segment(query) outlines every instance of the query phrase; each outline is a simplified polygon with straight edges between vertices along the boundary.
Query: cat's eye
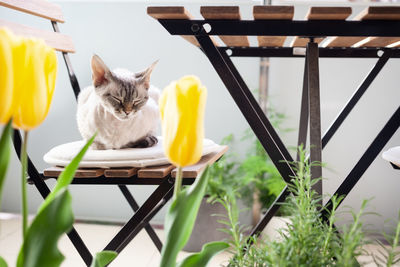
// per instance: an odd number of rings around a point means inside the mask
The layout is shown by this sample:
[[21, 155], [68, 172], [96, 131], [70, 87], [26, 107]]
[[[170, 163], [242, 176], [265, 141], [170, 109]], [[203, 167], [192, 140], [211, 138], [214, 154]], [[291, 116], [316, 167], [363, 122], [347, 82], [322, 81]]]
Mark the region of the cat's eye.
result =
[[117, 98], [118, 97], [111, 96], [113, 99], [121, 103], [122, 103], [121, 99]]

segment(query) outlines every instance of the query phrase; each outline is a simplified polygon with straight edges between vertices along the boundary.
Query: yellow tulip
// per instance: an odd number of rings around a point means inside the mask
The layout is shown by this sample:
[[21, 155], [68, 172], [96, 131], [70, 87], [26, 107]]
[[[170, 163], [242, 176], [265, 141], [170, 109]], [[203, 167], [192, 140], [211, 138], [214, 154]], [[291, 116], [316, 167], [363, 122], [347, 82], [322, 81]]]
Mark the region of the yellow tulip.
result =
[[0, 123], [4, 124], [8, 122], [12, 115], [14, 109], [13, 92], [13, 48], [18, 40], [12, 33], [5, 29], [0, 29]]
[[57, 57], [54, 50], [45, 44], [42, 40], [34, 39], [25, 39], [16, 46], [13, 51], [14, 59], [14, 93], [15, 105], [13, 115], [13, 123], [14, 127], [26, 130], [30, 130], [41, 124], [48, 114], [55, 86], [57, 71]]
[[203, 145], [204, 133], [204, 116], [207, 93], [207, 89], [203, 86], [198, 78], [194, 76], [186, 76], [178, 80], [173, 82], [165, 88], [160, 98], [159, 102], [162, 125], [162, 130], [164, 151], [169, 160], [175, 165], [182, 167], [194, 164], [201, 158]]

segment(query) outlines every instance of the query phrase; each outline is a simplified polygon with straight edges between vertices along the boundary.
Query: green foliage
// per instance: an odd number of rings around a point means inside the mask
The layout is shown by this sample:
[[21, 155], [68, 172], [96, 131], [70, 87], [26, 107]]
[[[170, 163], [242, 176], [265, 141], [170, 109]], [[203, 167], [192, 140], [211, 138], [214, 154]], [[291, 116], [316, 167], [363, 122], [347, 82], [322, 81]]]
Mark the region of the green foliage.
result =
[[[0, 207], [1, 209], [2, 192], [5, 179], [9, 163], [11, 151], [11, 133], [12, 135], [11, 119], [6, 126], [4, 128], [2, 134], [0, 138]], [[0, 267], [7, 267], [7, 263], [5, 261], [1, 256], [0, 258]]]
[[92, 262], [91, 267], [103, 267], [110, 263], [110, 262], [116, 258], [117, 254], [116, 252], [112, 251], [104, 251], [96, 253], [95, 257]]
[[[176, 259], [179, 252], [187, 242], [193, 229], [199, 208], [205, 192], [208, 180], [208, 166], [197, 180], [196, 178], [195, 183], [181, 191], [178, 195], [176, 199], [174, 199], [166, 215], [164, 227], [166, 234], [166, 241], [163, 246], [161, 256], [161, 261], [160, 266], [165, 267], [176, 267]], [[203, 262], [202, 257], [208, 257], [211, 253], [215, 253], [211, 250], [215, 249], [215, 252], [220, 251], [220, 246], [212, 246], [207, 248], [206, 253], [200, 254], [196, 257], [196, 261]], [[201, 267], [201, 265], [190, 265], [190, 260], [185, 266]]]
[[8, 266], [5, 260], [0, 256], [0, 267], [8, 267]]
[[[223, 197], [227, 195], [235, 195], [239, 196], [239, 189], [248, 184], [246, 183], [238, 173], [239, 163], [236, 158], [235, 154], [228, 152], [221, 158], [219, 160], [209, 167], [209, 177], [210, 177], [205, 194], [208, 196], [209, 201]], [[234, 137], [231, 133], [221, 141], [221, 145], [232, 145]]]
[[[242, 139], [251, 141], [252, 145], [247, 152], [247, 157], [241, 164], [239, 170], [242, 178], [248, 185], [242, 189], [243, 200], [250, 206], [253, 201], [253, 192], [257, 192], [259, 196], [259, 200], [263, 209], [268, 209], [273, 202], [283, 189], [286, 184], [278, 171], [263, 147], [252, 131], [249, 128], [245, 133]], [[268, 113], [268, 117], [275, 129], [281, 133], [290, 131], [290, 129], [283, 128], [282, 125], [286, 118], [285, 114], [279, 112], [273, 108], [269, 108]]]
[[230, 266], [242, 266], [244, 259], [244, 249], [247, 247], [246, 240], [247, 237], [243, 234], [247, 228], [244, 226], [239, 224], [239, 214], [240, 212], [237, 206], [236, 200], [234, 196], [230, 195], [226, 195], [221, 198], [216, 199], [215, 201], [221, 204], [226, 210], [226, 214], [218, 214], [217, 216], [222, 218], [217, 221], [226, 227], [217, 230], [227, 233], [231, 237], [228, 241], [230, 246], [230, 251], [233, 255], [233, 257], [230, 261]]
[[[263, 208], [267, 209], [281, 192], [286, 185], [282, 178], [261, 144], [250, 129], [246, 130], [242, 139], [251, 141], [252, 145], [248, 151], [245, 159], [241, 163], [236, 157], [236, 155], [231, 152], [226, 153], [221, 159], [210, 167], [210, 180], [207, 189], [206, 194], [210, 196], [210, 200], [221, 198], [227, 195], [233, 195], [244, 200], [247, 205], [251, 207], [253, 200], [253, 192], [258, 192]], [[280, 113], [271, 108], [268, 113], [270, 121], [279, 131], [284, 132], [289, 129], [282, 129], [281, 124], [286, 118], [284, 114]], [[221, 141], [221, 144], [228, 145], [232, 145], [234, 137], [231, 133]]]
[[1, 208], [2, 192], [2, 191], [5, 179], [10, 158], [11, 148], [11, 132], [12, 134], [11, 119], [6, 126], [4, 128], [2, 134], [0, 138], [0, 206]]
[[184, 259], [179, 265], [178, 263], [178, 267], [195, 267], [206, 266], [213, 256], [214, 256], [218, 253], [228, 248], [229, 247], [228, 243], [216, 241], [218, 242], [212, 242], [205, 244], [200, 252], [193, 254]]
[[[247, 267], [276, 266], [284, 267], [293, 266], [305, 266], [309, 267], [332, 266], [358, 266], [355, 257], [361, 254], [361, 247], [364, 243], [364, 236], [362, 230], [361, 217], [364, 211], [367, 202], [364, 201], [359, 212], [353, 215], [354, 222], [342, 229], [342, 233], [339, 236], [334, 224], [337, 218], [335, 210], [342, 199], [341, 197], [333, 197], [333, 211], [328, 213], [326, 221], [321, 218], [320, 207], [320, 198], [312, 188], [312, 185], [318, 180], [311, 180], [310, 169], [311, 166], [305, 158], [305, 154], [302, 150], [300, 162], [293, 164], [296, 170], [296, 177], [293, 177], [292, 182], [289, 188], [292, 193], [284, 204], [291, 214], [291, 222], [287, 224], [287, 229], [280, 229], [281, 240], [254, 240], [255, 244], [247, 249], [247, 253], [241, 252], [245, 245], [241, 243], [230, 242], [232, 246], [238, 246], [232, 250], [237, 251], [231, 260], [230, 266]], [[238, 233], [232, 230], [232, 238], [234, 241]]]
[[399, 214], [398, 221], [397, 225], [395, 229], [395, 235], [391, 236], [384, 232], [383, 234], [385, 239], [388, 243], [391, 246], [387, 247], [379, 240], [376, 241], [380, 247], [380, 248], [376, 253], [372, 255], [374, 260], [374, 261], [378, 267], [387, 266], [387, 267], [396, 266], [396, 264], [400, 263], [400, 251], [398, 245], [399, 247], [400, 235], [400, 212]]
[[37, 267], [35, 266], [50, 267], [58, 266], [63, 262], [64, 257], [58, 249], [56, 245], [60, 236], [71, 229], [73, 222], [73, 215], [71, 205], [72, 198], [66, 188], [64, 188], [58, 192], [58, 193], [46, 207], [41, 210], [37, 215], [29, 228], [17, 260], [17, 267]]
[[17, 267], [26, 267], [33, 266], [50, 267], [59, 266], [65, 257], [60, 252], [57, 247], [57, 243], [62, 234], [67, 232], [72, 228], [73, 220], [73, 216], [71, 204], [72, 199], [67, 189], [73, 178], [80, 162], [89, 147], [93, 141], [95, 136], [93, 136], [60, 175], [54, 189], [47, 197], [40, 207], [37, 214], [28, 230], [19, 254], [17, 262]]

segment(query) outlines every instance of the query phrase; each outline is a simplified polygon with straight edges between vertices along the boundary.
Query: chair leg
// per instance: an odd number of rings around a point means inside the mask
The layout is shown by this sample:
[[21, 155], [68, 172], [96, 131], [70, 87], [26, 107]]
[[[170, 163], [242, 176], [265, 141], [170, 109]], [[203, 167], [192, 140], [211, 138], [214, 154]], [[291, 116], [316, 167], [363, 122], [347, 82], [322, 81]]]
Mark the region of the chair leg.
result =
[[139, 232], [137, 228], [143, 228], [145, 224], [143, 223], [145, 219], [150, 220], [149, 215], [152, 217], [158, 212], [161, 207], [165, 205], [168, 194], [172, 190], [174, 185], [170, 177], [166, 177], [164, 180], [144, 203], [137, 211], [132, 217], [122, 228], [117, 234], [109, 243], [104, 250], [110, 250], [118, 252], [118, 253], [122, 251], [135, 236]]
[[[301, 144], [302, 145], [304, 149], [306, 147], [307, 139], [308, 124], [309, 116], [309, 96], [308, 79], [308, 75], [307, 56], [305, 59], [304, 74], [303, 81], [302, 98], [301, 103], [300, 118], [299, 123], [298, 144], [299, 148]], [[298, 162], [300, 159], [300, 151], [297, 151], [297, 156], [296, 158]]]
[[[67, 234], [69, 238], [87, 266], [91, 266], [90, 265], [93, 259], [92, 255], [75, 229], [76, 228], [72, 228], [70, 232]], [[43, 198], [44, 199], [49, 195], [51, 191], [43, 180], [41, 176], [32, 162], [28, 156], [28, 174], [31, 180], [34, 184]], [[22, 141], [21, 135], [19, 131], [15, 130], [13, 140], [14, 147], [18, 157], [20, 158], [20, 153]]]
[[[139, 205], [137, 203], [129, 190], [126, 185], [118, 185], [119, 188], [133, 210], [135, 213], [139, 209]], [[152, 240], [155, 245], [159, 251], [160, 253], [162, 249], [162, 243], [153, 228], [150, 224], [145, 225], [145, 229], [149, 236]]]

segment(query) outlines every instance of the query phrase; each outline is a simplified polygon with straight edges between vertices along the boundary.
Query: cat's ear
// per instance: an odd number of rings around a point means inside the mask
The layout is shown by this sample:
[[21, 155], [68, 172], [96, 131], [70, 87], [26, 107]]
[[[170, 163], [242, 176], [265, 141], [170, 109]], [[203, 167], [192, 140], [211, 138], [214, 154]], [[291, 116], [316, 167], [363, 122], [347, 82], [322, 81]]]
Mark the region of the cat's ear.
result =
[[138, 81], [139, 83], [143, 83], [145, 88], [148, 89], [150, 86], [150, 76], [155, 66], [158, 62], [160, 60], [157, 60], [149, 67], [145, 70], [141, 72], [135, 73], [135, 77]]
[[91, 62], [92, 74], [92, 78], [93, 84], [95, 87], [108, 83], [108, 79], [107, 78], [109, 75], [110, 71], [103, 61], [102, 60], [98, 55], [94, 54], [92, 57]]

